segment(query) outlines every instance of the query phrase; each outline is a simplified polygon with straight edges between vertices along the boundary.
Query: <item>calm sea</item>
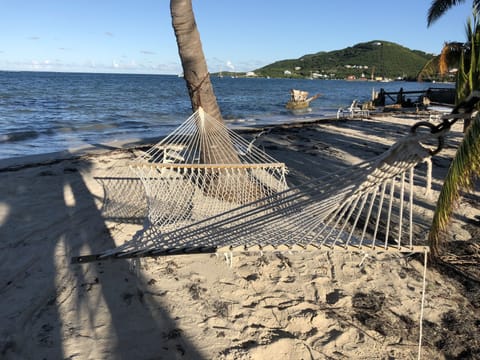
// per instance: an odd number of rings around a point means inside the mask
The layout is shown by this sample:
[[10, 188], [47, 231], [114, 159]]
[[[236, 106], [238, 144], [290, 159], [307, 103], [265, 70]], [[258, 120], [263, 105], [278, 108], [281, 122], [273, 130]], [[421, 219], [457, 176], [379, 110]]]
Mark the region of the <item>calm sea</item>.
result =
[[[149, 75], [98, 74], [25, 72], [0, 72], [0, 159], [35, 154], [54, 152], [87, 145], [104, 144], [109, 142], [161, 137], [167, 134], [191, 114], [190, 101], [187, 93], [184, 79], [176, 76]], [[356, 98], [361, 102], [370, 100], [372, 90], [398, 91], [401, 87], [405, 90], [420, 90], [435, 86], [446, 87], [442, 84], [396, 82], [384, 83], [323, 80], [255, 79], [222, 77], [211, 79], [223, 115], [230, 125], [263, 125], [335, 116], [338, 107], [347, 106]], [[311, 103], [311, 112], [293, 113], [284, 108], [289, 98], [289, 91], [293, 88], [309, 91], [311, 95], [321, 93], [321, 97]]]

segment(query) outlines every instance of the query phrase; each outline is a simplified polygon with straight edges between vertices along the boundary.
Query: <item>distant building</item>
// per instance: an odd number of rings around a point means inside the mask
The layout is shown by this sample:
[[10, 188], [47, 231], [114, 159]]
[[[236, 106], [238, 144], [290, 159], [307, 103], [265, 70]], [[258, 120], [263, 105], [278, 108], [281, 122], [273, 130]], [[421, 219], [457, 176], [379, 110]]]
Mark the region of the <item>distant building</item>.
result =
[[288, 76], [292, 74], [292, 72], [288, 70], [285, 70], [284, 73], [284, 75]]
[[246, 77], [255, 77], [258, 75], [254, 74], [256, 73], [252, 71], [248, 71], [247, 73], [246, 71]]

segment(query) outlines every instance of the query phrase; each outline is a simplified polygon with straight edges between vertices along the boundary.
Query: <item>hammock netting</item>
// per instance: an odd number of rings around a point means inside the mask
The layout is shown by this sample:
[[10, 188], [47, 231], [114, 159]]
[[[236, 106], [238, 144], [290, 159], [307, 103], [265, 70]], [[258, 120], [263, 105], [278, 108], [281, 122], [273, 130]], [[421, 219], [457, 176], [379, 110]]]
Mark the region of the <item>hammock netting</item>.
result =
[[285, 177], [287, 170], [285, 164], [280, 163], [253, 144], [255, 139], [248, 141], [207, 114], [200, 108], [175, 130], [162, 140], [132, 160], [123, 159], [116, 161], [105, 176], [97, 176], [96, 180], [101, 184], [104, 192], [102, 215], [106, 220], [120, 224], [143, 224], [145, 230], [153, 226], [163, 231], [171, 230], [238, 207], [287, 189]]
[[[80, 262], [106, 258], [130, 258], [185, 253], [243, 251], [272, 251], [336, 248], [425, 252], [427, 247], [414, 242], [414, 198], [421, 185], [430, 187], [431, 156], [434, 152], [427, 143], [438, 142], [438, 148], [442, 145], [444, 132], [418, 131], [418, 127], [399, 140], [387, 151], [374, 159], [289, 189], [285, 181], [285, 167], [201, 111], [196, 113], [170, 135], [132, 163], [131, 168], [143, 183], [147, 200], [148, 216], [143, 229], [125, 244], [97, 255], [79, 257], [74, 260]], [[229, 153], [229, 164], [205, 163], [205, 156], [220, 162], [220, 149], [236, 149]], [[413, 170], [423, 161], [429, 165], [423, 167], [420, 176]], [[215, 151], [205, 154], [203, 143], [209, 143]]]
[[241, 137], [200, 109], [172, 133], [135, 160], [130, 166], [132, 171], [143, 184], [148, 208], [148, 225], [157, 227], [162, 231], [166, 231], [201, 220], [282, 191], [287, 188], [285, 179], [286, 167]]
[[115, 162], [112, 168], [108, 169], [108, 174], [104, 176], [96, 176], [95, 178], [102, 187], [104, 195], [102, 206], [102, 216], [109, 221], [121, 224], [143, 224], [148, 214], [147, 199], [145, 193], [145, 189], [140, 178], [133, 173], [127, 160], [120, 160]]

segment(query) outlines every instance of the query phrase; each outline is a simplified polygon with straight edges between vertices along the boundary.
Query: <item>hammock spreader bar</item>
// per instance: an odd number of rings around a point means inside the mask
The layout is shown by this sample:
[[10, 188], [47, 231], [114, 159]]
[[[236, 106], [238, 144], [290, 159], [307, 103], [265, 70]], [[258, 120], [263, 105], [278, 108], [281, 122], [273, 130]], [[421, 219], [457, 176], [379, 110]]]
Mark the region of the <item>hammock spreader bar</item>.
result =
[[193, 247], [173, 248], [160, 250], [158, 249], [152, 249], [147, 251], [143, 250], [140, 250], [136, 252], [121, 252], [113, 254], [108, 255], [102, 254], [96, 254], [73, 257], [71, 259], [71, 264], [80, 264], [93, 262], [100, 261], [108, 259], [127, 259], [147, 257], [157, 257], [177, 255], [183, 255], [215, 253], [217, 252], [217, 247], [211, 246], [205, 247]]
[[367, 253], [387, 253], [391, 252], [400, 253], [422, 253], [429, 252], [429, 246], [393, 247], [376, 246], [373, 248], [367, 245], [361, 246], [351, 245], [339, 247], [337, 246], [316, 246], [311, 244], [307, 246], [296, 245], [292, 247], [282, 246], [275, 247], [271, 246], [265, 247], [238, 247], [234, 248], [224, 247], [220, 248], [215, 246], [183, 247], [178, 248], [139, 250], [135, 252], [128, 251], [109, 254], [96, 254], [73, 257], [71, 259], [71, 264], [82, 264], [107, 260], [128, 259], [151, 257], [160, 257], [178, 255], [210, 254], [221, 253], [260, 253], [265, 251], [270, 253], [290, 251], [294, 252], [309, 251], [317, 251], [321, 250], [330, 251], [334, 251], [340, 249], [344, 251]]

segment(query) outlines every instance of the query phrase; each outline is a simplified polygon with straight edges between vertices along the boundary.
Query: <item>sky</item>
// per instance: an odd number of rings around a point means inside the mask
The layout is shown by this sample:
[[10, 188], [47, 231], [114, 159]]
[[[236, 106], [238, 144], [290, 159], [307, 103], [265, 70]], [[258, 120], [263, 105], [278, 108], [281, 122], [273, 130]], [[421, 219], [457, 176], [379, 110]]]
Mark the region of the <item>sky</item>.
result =
[[[453, 8], [431, 26], [427, 27], [427, 13], [432, 0], [376, 1], [370, 0], [229, 0], [192, 0], [196, 20], [210, 72], [227, 71], [250, 71], [279, 60], [292, 59], [317, 52], [337, 50], [372, 40], [391, 41], [411, 49], [439, 54], [445, 41], [465, 41], [465, 22], [472, 13], [472, 0], [466, 0], [464, 4]], [[169, 0], [0, 0], [0, 70], [166, 74], [180, 74], [182, 70], [170, 15]]]

